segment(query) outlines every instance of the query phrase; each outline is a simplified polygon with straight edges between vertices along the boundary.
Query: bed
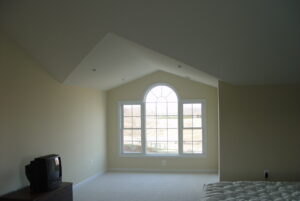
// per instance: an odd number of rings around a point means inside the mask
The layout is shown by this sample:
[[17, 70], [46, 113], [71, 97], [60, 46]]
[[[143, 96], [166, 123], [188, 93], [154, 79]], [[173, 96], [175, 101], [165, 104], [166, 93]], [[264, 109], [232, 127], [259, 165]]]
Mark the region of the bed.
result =
[[207, 201], [300, 201], [300, 182], [280, 182], [258, 181], [239, 181], [235, 182], [221, 182], [210, 184], [205, 185], [203, 191], [202, 199], [200, 200]]

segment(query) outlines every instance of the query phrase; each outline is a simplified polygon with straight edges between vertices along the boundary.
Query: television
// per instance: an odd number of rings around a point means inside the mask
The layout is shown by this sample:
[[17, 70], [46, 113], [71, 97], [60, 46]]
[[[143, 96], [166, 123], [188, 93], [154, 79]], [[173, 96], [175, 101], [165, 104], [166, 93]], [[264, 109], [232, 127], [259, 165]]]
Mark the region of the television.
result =
[[27, 165], [26, 164], [25, 170], [27, 178], [28, 179], [30, 183], [30, 187], [31, 191], [36, 192], [44, 192], [53, 190], [57, 188], [61, 185], [62, 179], [62, 172], [61, 159], [59, 155], [54, 154], [50, 154], [50, 155], [43, 156], [36, 158]]

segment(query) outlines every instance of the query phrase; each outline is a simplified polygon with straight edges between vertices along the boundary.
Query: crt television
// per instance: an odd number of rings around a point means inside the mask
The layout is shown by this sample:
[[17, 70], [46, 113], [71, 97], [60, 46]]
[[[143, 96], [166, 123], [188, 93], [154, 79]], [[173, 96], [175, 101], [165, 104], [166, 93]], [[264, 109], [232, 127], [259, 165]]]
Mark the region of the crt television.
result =
[[36, 192], [44, 192], [53, 190], [59, 187], [61, 183], [62, 179], [62, 171], [61, 160], [60, 156], [55, 154], [50, 154], [52, 155], [48, 155], [36, 158], [27, 165], [26, 165], [25, 169], [26, 175], [30, 183], [30, 187], [31, 191]]

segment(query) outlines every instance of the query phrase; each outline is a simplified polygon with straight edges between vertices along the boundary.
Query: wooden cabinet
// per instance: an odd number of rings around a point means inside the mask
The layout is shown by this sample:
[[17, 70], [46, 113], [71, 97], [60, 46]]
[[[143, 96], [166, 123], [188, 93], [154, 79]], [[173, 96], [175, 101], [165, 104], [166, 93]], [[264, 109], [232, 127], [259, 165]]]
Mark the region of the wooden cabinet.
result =
[[59, 188], [52, 191], [39, 193], [34, 193], [30, 192], [30, 188], [28, 187], [18, 190], [0, 197], [0, 201], [73, 201], [73, 194], [72, 183], [67, 182], [63, 182]]

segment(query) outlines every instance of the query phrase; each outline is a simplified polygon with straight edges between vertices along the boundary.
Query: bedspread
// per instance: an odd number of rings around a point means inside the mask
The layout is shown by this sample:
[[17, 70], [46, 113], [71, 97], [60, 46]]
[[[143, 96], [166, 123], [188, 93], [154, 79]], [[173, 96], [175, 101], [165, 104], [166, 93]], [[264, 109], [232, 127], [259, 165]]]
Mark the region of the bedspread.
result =
[[279, 182], [257, 181], [238, 181], [236, 182], [221, 182], [210, 184], [205, 185], [204, 189], [203, 198], [204, 201], [300, 201], [300, 182]]

